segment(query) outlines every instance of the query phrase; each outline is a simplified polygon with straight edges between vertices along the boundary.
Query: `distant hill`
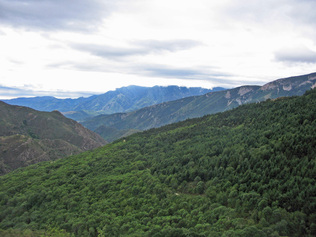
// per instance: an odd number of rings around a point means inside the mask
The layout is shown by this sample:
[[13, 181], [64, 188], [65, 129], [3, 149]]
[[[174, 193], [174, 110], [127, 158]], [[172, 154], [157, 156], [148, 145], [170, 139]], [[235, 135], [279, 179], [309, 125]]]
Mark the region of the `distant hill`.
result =
[[299, 97], [281, 98], [260, 103], [247, 104], [225, 112], [181, 122], [135, 134], [102, 147], [53, 162], [42, 162], [10, 173], [0, 177], [0, 236], [100, 236], [206, 237], [210, 236], [219, 237], [229, 236], [236, 237], [270, 237], [274, 236], [305, 237], [316, 236], [315, 208], [316, 202], [315, 170], [316, 162], [316, 88]]
[[117, 89], [114, 91], [110, 91], [100, 95], [97, 95], [86, 98], [70, 99], [59, 99], [52, 97], [19, 98], [8, 100], [4, 100], [6, 103], [14, 105], [26, 106], [41, 111], [50, 111], [57, 110], [62, 112], [65, 116], [77, 121], [81, 121], [87, 118], [100, 114], [111, 114], [121, 112], [133, 111], [141, 108], [164, 102], [178, 99], [191, 96], [200, 95], [213, 91], [223, 90], [224, 88], [217, 87], [212, 90], [196, 87], [192, 88], [173, 86], [165, 86], [167, 87], [159, 86], [151, 87], [130, 86]]
[[[316, 86], [316, 73], [311, 74], [280, 79], [273, 81], [262, 86], [244, 86], [228, 90], [224, 90], [215, 92], [211, 92], [204, 95], [189, 97], [173, 101], [166, 102], [148, 107], [135, 111], [127, 113], [118, 113], [110, 115], [101, 115], [88, 119], [81, 123], [86, 127], [96, 132], [100, 131], [100, 127], [107, 128], [114, 130], [129, 130], [129, 129], [144, 130], [157, 127], [191, 118], [200, 117], [208, 114], [212, 114], [229, 110], [243, 104], [263, 101], [269, 99], [274, 99], [279, 97], [301, 95], [306, 91]], [[108, 135], [109, 141], [117, 139], [119, 137], [114, 135], [111, 139]], [[99, 133], [102, 135], [105, 133]]]
[[51, 112], [40, 112], [26, 107], [9, 105], [0, 101], [0, 175], [15, 169], [42, 161], [53, 160], [95, 148], [107, 143], [98, 135], [92, 132], [73, 120], [67, 118], [57, 111]]

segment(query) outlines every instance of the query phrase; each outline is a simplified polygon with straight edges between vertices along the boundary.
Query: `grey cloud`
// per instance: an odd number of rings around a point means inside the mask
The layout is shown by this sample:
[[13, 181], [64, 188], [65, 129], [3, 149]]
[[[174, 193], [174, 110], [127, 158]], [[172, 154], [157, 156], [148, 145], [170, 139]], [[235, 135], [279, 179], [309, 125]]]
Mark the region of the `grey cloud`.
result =
[[206, 73], [201, 70], [195, 69], [176, 68], [163, 65], [152, 65], [142, 64], [140, 65], [130, 64], [127, 66], [122, 65], [115, 67], [108, 67], [104, 65], [100, 65], [85, 63], [64, 61], [66, 62], [55, 63], [46, 66], [52, 68], [74, 68], [78, 70], [86, 71], [109, 72], [118, 72], [122, 73], [131, 74], [144, 75], [150, 77], [154, 77], [177, 78], [190, 78], [190, 79], [202, 76], [206, 76]]
[[124, 74], [124, 70], [120, 67], [121, 68], [116, 68], [112, 66], [110, 67], [106, 65], [101, 64], [97, 64], [93, 63], [94, 64], [89, 63], [85, 63], [72, 61], [65, 61], [63, 62], [54, 63], [46, 65], [46, 67], [51, 68], [52, 68], [73, 69], [82, 71], [101, 72], [123, 72]]
[[221, 72], [221, 71], [214, 67], [198, 67], [190, 69], [184, 68], [177, 68], [164, 65], [142, 65], [133, 69], [143, 75], [150, 77], [158, 77], [178, 79], [187, 80], [200, 80], [207, 81], [212, 83], [216, 86], [221, 86], [226, 88], [230, 88], [243, 85], [263, 85], [266, 81], [258, 79], [254, 81], [254, 78], [244, 78], [240, 80], [233, 79], [240, 76], [228, 73]]
[[139, 68], [140, 72], [141, 71], [148, 76], [160, 77], [179, 78], [183, 79], [188, 78], [186, 79], [191, 79], [195, 78], [198, 79], [202, 76], [206, 77], [207, 73], [206, 72], [196, 69], [179, 68], [171, 67], [163, 65], [143, 65], [145, 66]]
[[302, 26], [302, 24], [306, 26], [316, 26], [316, 16], [315, 12], [316, 6], [316, 0], [281, 0], [277, 1], [273, 0], [257, 1], [240, 0], [238, 1], [233, 1], [224, 8], [224, 14], [234, 21], [241, 21], [263, 23], [270, 24], [274, 22], [289, 24], [298, 25]]
[[109, 66], [101, 64], [91, 64], [87, 63], [66, 61], [47, 65], [47, 67], [52, 68], [73, 68], [79, 70], [85, 71], [106, 72], [114, 72], [118, 73], [129, 74], [140, 75], [148, 77], [153, 77], [174, 78], [181, 79], [198, 80], [212, 78], [214, 79], [219, 78], [218, 80], [221, 82], [222, 78], [233, 76], [231, 74], [218, 72], [215, 68], [209, 67], [182, 68], [159, 64], [136, 64], [132, 63], [127, 65], [120, 64], [120, 66]]
[[11, 87], [1, 86], [0, 84], [0, 100], [21, 97], [25, 97], [46, 96], [52, 96], [60, 98], [68, 98], [83, 97], [87, 97], [96, 94], [100, 94], [98, 93], [97, 93], [81, 91], [74, 92], [70, 91], [63, 91], [59, 90], [53, 91], [33, 90], [29, 89], [29, 87], [27, 86], [19, 88], [20, 87]]
[[314, 0], [295, 0], [292, 2], [295, 2], [295, 6], [292, 9], [291, 13], [290, 13], [293, 18], [299, 20], [304, 23], [316, 26], [316, 16], [315, 12], [316, 6], [316, 1]]
[[122, 57], [134, 56], [139, 55], [145, 55], [153, 53], [174, 52], [193, 48], [202, 45], [202, 43], [197, 41], [189, 40], [173, 40], [165, 41], [147, 40], [142, 41], [137, 41], [131, 42], [130, 47], [122, 48], [124, 47], [114, 47], [107, 45], [85, 44], [70, 44], [70, 47], [80, 51], [84, 51], [103, 58], [116, 59]]
[[75, 49], [80, 51], [84, 51], [97, 56], [104, 58], [110, 58], [114, 59], [115, 58], [131, 56], [138, 55], [142, 55], [148, 53], [146, 49], [142, 48], [124, 48], [114, 47], [106, 45], [85, 44], [71, 44], [71, 47]]
[[167, 65], [155, 64], [144, 64], [138, 65], [134, 64], [126, 67], [122, 66], [114, 67], [109, 67], [105, 65], [100, 65], [86, 63], [70, 62], [62, 62], [60, 63], [52, 64], [46, 66], [50, 67], [73, 68], [77, 70], [87, 71], [102, 72], [113, 72], [125, 74], [131, 74], [143, 76], [153, 80], [159, 77], [167, 79], [197, 80], [201, 80], [211, 82], [216, 86], [221, 86], [226, 88], [230, 88], [243, 85], [262, 85], [267, 82], [263, 80], [254, 80], [254, 78], [249, 78], [251, 79], [244, 78], [238, 81], [234, 80], [235, 75], [218, 71], [218, 69], [210, 66], [208, 67], [197, 67], [189, 69], [187, 68], [172, 67]]
[[153, 64], [155, 65], [142, 65], [138, 67], [135, 68], [135, 71], [137, 71], [147, 76], [156, 77], [173, 78], [193, 80], [217, 80], [221, 81], [232, 76], [231, 74], [219, 72], [211, 67], [206, 68], [204, 67], [197, 67], [189, 69], [187, 68], [182, 68], [172, 67], [165, 65], [157, 65]]
[[0, 96], [10, 96], [18, 94], [24, 91], [25, 90], [23, 90], [19, 88], [9, 87], [1, 86], [0, 84]]
[[309, 49], [305, 47], [301, 47], [297, 48], [283, 49], [276, 52], [275, 53], [275, 59], [278, 61], [286, 62], [291, 63], [316, 63], [316, 52]]
[[89, 30], [95, 27], [95, 25], [101, 21], [103, 17], [110, 13], [113, 8], [112, 1], [90, 0], [40, 0], [0, 0], [0, 20], [1, 24], [7, 24], [15, 27], [34, 28], [49, 30], [61, 29], [84, 30]]
[[225, 15], [229, 15], [229, 19], [234, 17], [235, 21], [244, 21], [242, 20], [250, 21], [248, 20], [255, 21], [259, 21], [270, 18], [270, 16], [273, 16], [278, 7], [278, 3], [275, 1], [268, 0], [264, 1], [259, 1], [261, 2], [255, 1], [241, 0], [237, 2], [233, 1], [225, 7], [224, 8]]
[[152, 51], [168, 51], [172, 52], [176, 51], [189, 49], [202, 45], [202, 43], [198, 41], [192, 40], [168, 40], [164, 41], [152, 40], [143, 40], [141, 41], [135, 41], [134, 44], [144, 48], [150, 49]]

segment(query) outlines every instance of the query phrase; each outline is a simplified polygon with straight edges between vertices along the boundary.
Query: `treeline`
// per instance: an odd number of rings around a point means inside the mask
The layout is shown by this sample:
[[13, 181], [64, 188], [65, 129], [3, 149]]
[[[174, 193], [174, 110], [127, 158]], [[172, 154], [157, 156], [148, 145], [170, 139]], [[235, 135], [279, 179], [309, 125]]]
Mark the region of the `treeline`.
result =
[[315, 180], [316, 168], [315, 164], [316, 150], [316, 90], [311, 90], [301, 97], [285, 98], [260, 103], [241, 106], [236, 109], [210, 116], [194, 119], [133, 135], [101, 148], [57, 161], [42, 163], [13, 172], [0, 178], [0, 225], [1, 233], [31, 231], [35, 234], [52, 228], [79, 236], [316, 236], [316, 191]]

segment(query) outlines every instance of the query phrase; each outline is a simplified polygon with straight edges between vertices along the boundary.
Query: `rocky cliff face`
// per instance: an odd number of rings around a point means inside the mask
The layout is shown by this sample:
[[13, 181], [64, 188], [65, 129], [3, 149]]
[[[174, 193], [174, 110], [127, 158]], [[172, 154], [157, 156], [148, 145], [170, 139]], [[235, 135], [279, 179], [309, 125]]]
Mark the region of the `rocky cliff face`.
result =
[[281, 91], [285, 91], [290, 92], [290, 91], [297, 92], [301, 90], [302, 91], [306, 91], [307, 89], [314, 88], [316, 84], [316, 73], [312, 73], [312, 74], [287, 78], [282, 78], [266, 84], [261, 87], [260, 89], [261, 91], [276, 90], [279, 92]]
[[40, 112], [26, 107], [9, 105], [0, 101], [0, 174], [4, 174], [12, 170], [42, 161], [54, 160], [85, 151], [90, 150], [103, 145], [107, 143], [99, 136], [78, 123], [65, 117], [59, 111], [49, 112]]

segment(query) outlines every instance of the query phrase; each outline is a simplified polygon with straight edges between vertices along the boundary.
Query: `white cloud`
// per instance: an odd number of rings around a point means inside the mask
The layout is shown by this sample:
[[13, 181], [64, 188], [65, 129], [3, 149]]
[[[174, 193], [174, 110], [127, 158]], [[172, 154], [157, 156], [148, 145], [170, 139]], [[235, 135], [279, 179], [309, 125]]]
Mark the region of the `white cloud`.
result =
[[236, 86], [244, 84], [261, 84], [278, 78], [314, 72], [316, 64], [314, 57], [316, 50], [315, 15], [312, 10], [316, 7], [315, 1], [309, 0], [247, 1], [243, 0], [239, 1], [227, 0], [217, 1], [199, 0], [194, 2], [187, 0], [133, 0], [106, 1], [96, 0], [89, 1], [53, 0], [40, 1], [32, 0], [0, 0], [0, 65], [1, 84], [5, 87], [14, 87], [21, 88], [25, 85], [32, 85], [35, 91], [78, 91], [105, 92], [110, 89], [134, 84], [147, 86], [172, 84], [202, 86]]

